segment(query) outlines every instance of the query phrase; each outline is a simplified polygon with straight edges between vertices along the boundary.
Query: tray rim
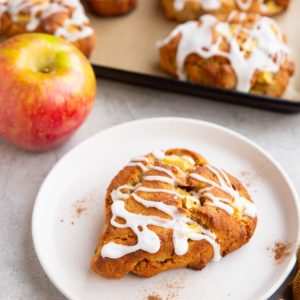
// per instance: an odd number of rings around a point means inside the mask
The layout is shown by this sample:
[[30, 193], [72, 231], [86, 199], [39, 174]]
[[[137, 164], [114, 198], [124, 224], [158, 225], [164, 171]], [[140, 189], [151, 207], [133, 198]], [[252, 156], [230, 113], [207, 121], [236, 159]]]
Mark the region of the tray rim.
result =
[[285, 113], [300, 113], [300, 98], [299, 102], [288, 100], [288, 99], [264, 96], [260, 95], [247, 93], [226, 89], [211, 87], [199, 84], [194, 84], [187, 82], [177, 80], [170, 77], [157, 76], [148, 74], [114, 68], [102, 65], [92, 64], [96, 77], [106, 79], [112, 80], [155, 89], [176, 93], [194, 96], [197, 96], [204, 99], [208, 99], [216, 101], [245, 106], [254, 107], [260, 109], [275, 111]]

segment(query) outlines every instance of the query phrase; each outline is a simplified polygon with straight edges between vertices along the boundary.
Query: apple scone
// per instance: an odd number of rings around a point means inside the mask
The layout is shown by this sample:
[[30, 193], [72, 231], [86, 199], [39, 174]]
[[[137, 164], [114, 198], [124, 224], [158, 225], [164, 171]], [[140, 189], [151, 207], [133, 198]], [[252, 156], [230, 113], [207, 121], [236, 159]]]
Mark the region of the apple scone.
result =
[[137, 4], [137, 0], [84, 0], [93, 12], [101, 16], [116, 16], [125, 14], [129, 12], [134, 9]]
[[294, 71], [294, 65], [290, 56], [290, 52], [286, 43], [286, 38], [275, 21], [270, 18], [251, 13], [242, 13], [234, 11], [228, 16], [221, 15], [217, 17], [212, 15], [204, 15], [197, 21], [189, 21], [176, 27], [165, 39], [158, 43], [161, 68], [170, 75], [179, 79], [195, 83], [253, 93], [269, 96], [281, 96], [285, 90]]
[[0, 36], [9, 37], [24, 33], [35, 32], [51, 34], [65, 39], [71, 42], [83, 52], [88, 57], [91, 53], [94, 47], [95, 41], [95, 34], [85, 13], [82, 5], [79, 0], [0, 0]]
[[217, 261], [222, 257], [246, 244], [253, 235], [257, 223], [256, 209], [247, 191], [240, 181], [226, 172], [211, 165], [198, 153], [185, 149], [170, 149], [166, 151], [156, 151], [144, 156], [135, 158], [122, 169], [112, 181], [108, 188], [105, 203], [106, 212], [105, 225], [93, 258], [91, 262], [92, 269], [97, 273], [108, 278], [121, 278], [130, 273], [145, 277], [150, 277], [166, 270], [185, 267], [200, 270], [211, 260]]
[[271, 16], [279, 14], [285, 11], [288, 7], [290, 0], [161, 0], [161, 4], [164, 10], [165, 14], [167, 18], [182, 22], [190, 20], [196, 20], [202, 15], [207, 13], [218, 14], [228, 14], [234, 10], [240, 10], [240, 11], [256, 13], [267, 16]]

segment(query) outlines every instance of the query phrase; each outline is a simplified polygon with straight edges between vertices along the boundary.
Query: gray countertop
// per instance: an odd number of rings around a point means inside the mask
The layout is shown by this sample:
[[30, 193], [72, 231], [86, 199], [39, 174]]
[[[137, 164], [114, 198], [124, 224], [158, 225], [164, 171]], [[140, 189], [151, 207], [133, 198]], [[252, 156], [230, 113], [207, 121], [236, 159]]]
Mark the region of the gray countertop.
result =
[[36, 195], [42, 182], [55, 163], [69, 150], [88, 137], [110, 126], [135, 119], [168, 116], [185, 117], [209, 121], [225, 126], [238, 132], [249, 138], [267, 150], [282, 166], [288, 174], [295, 185], [298, 192], [300, 191], [300, 114], [283, 114], [199, 99], [195, 97], [185, 96], [121, 84], [103, 80], [98, 81], [98, 93], [93, 110], [88, 119], [75, 135], [63, 146], [55, 150], [41, 154], [30, 153], [19, 150], [0, 138], [0, 210], [1, 214], [0, 231], [0, 299], [39, 299], [53, 299], [57, 300], [66, 299], [57, 290], [47, 278], [40, 265], [34, 252], [31, 235], [31, 214]]

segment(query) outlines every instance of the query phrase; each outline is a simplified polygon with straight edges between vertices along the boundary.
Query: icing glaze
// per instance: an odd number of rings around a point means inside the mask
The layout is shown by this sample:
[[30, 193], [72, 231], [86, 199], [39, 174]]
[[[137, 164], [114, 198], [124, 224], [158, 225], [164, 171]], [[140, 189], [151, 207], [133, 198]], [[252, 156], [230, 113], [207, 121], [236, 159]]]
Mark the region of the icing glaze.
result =
[[[234, 189], [226, 173], [214, 167], [207, 165], [206, 168], [210, 170], [217, 178], [218, 182], [208, 179], [200, 175], [195, 173], [191, 173], [190, 177], [207, 184], [210, 186], [199, 191], [198, 195], [200, 199], [204, 197], [212, 200], [203, 204], [218, 207], [224, 210], [229, 214], [234, 214], [234, 207], [242, 214], [254, 218], [256, 215], [256, 208], [252, 202], [244, 197], [241, 196], [238, 191]], [[216, 196], [211, 193], [212, 188], [216, 188], [222, 191], [232, 197], [232, 201], [226, 198]]]
[[144, 181], [158, 181], [171, 184], [174, 184], [174, 179], [164, 176], [154, 175], [152, 176], [146, 176], [144, 179]]
[[[235, 2], [238, 8], [242, 10], [246, 11], [250, 9], [254, 1], [255, 0], [235, 0]], [[259, 0], [258, 3], [258, 5], [260, 9], [262, 12], [266, 12], [268, 10], [266, 4], [265, 6], [264, 0]]]
[[186, 2], [190, 1], [191, 2], [200, 3], [204, 10], [216, 10], [220, 8], [221, 4], [221, 0], [183, 0], [175, 0], [174, 3], [174, 8], [179, 11], [184, 9]]
[[142, 156], [140, 157], [136, 157], [131, 159], [132, 162], [141, 162], [142, 161], [148, 163], [150, 162], [148, 158]]
[[[194, 221], [176, 207], [160, 201], [155, 201], [141, 196], [141, 193], [165, 193], [173, 196], [177, 198], [187, 199], [191, 198], [201, 207], [200, 198], [205, 197], [212, 201], [204, 204], [218, 207], [230, 214], [234, 214], [234, 208], [236, 208], [246, 215], [254, 217], [256, 213], [254, 205], [248, 200], [240, 196], [234, 189], [229, 178], [224, 171], [220, 170], [208, 165], [206, 166], [217, 178], [218, 182], [213, 181], [195, 173], [189, 175], [185, 174], [185, 178], [189, 176], [210, 185], [197, 192], [192, 192], [192, 196], [182, 195], [175, 189], [177, 184], [176, 177], [171, 171], [161, 166], [153, 166], [148, 158], [144, 157], [133, 158], [127, 166], [139, 166], [145, 172], [152, 170], [158, 171], [160, 175], [146, 175], [143, 181], [157, 181], [165, 183], [172, 184], [173, 190], [161, 188], [145, 187], [138, 184], [135, 186], [123, 185], [112, 191], [110, 195], [112, 200], [111, 210], [112, 216], [110, 221], [112, 226], [119, 228], [130, 228], [135, 234], [137, 238], [137, 243], [131, 246], [116, 243], [111, 241], [103, 246], [101, 250], [101, 256], [113, 259], [119, 258], [127, 254], [140, 250], [150, 253], [157, 253], [161, 246], [161, 241], [157, 234], [152, 230], [147, 227], [151, 225], [171, 229], [174, 252], [178, 255], [184, 255], [188, 250], [188, 240], [205, 240], [212, 246], [214, 254], [213, 260], [217, 261], [221, 258], [220, 251], [220, 245], [216, 242], [217, 236], [213, 232], [203, 227]], [[137, 214], [126, 209], [126, 202], [129, 198], [133, 199], [147, 208], [155, 208], [168, 216], [168, 218], [150, 215]], [[217, 197], [210, 192], [214, 188], [218, 188], [233, 198], [232, 200], [227, 198]], [[125, 223], [117, 223], [116, 217], [122, 218]], [[164, 157], [160, 152], [157, 157]], [[143, 161], [147, 166], [142, 163]]]
[[[192, 2], [200, 4], [203, 9], [208, 11], [213, 10], [218, 10], [221, 6], [223, 1], [221, 0], [174, 0], [174, 6], [175, 10], [179, 11], [183, 10], [187, 2]], [[255, 0], [233, 0], [233, 3], [241, 10], [242, 10], [246, 11], [250, 9]], [[267, 11], [267, 8], [265, 4], [264, 5], [264, 0], [259, 0], [258, 3], [259, 8], [263, 11]]]
[[137, 166], [141, 168], [143, 172], [146, 172], [148, 169], [143, 163], [139, 162], [131, 162], [126, 165], [128, 166]]
[[152, 153], [153, 156], [158, 160], [163, 160], [165, 157], [165, 153], [161, 150], [154, 150]]
[[[130, 246], [110, 242], [104, 245], [101, 251], [101, 256], [114, 259], [119, 258], [125, 255], [139, 250], [143, 250], [151, 253], [155, 253], [159, 251], [161, 244], [160, 240], [157, 234], [148, 228], [149, 225], [153, 225], [162, 227], [172, 229], [173, 233], [173, 238], [174, 252], [178, 255], [184, 255], [188, 250], [188, 240], [205, 240], [212, 245], [214, 252], [214, 256], [213, 260], [217, 261], [221, 258], [220, 253], [220, 245], [215, 241], [216, 237], [215, 234], [210, 231], [203, 228], [178, 210], [175, 206], [164, 204], [166, 203], [147, 200], [143, 199], [135, 193], [131, 194], [134, 199], [146, 207], [154, 207], [170, 216], [172, 219], [168, 219], [155, 216], [147, 216], [139, 214], [135, 214], [126, 210], [124, 200], [128, 199], [129, 195], [122, 193], [122, 189], [127, 187], [122, 186], [110, 193], [113, 201], [111, 208], [112, 213], [111, 224], [118, 228], [131, 228], [137, 237], [137, 244]], [[125, 219], [125, 224], [120, 224], [115, 221], [116, 216]], [[196, 224], [200, 232], [197, 232], [189, 227], [188, 224]]]
[[147, 166], [142, 163], [143, 162], [147, 163], [146, 164], [150, 163], [149, 159], [145, 157], [141, 157], [143, 156], [139, 157], [136, 157], [131, 159], [129, 163], [128, 162], [127, 166], [137, 166], [142, 169], [143, 172], [146, 172], [150, 169]]
[[72, 9], [71, 15], [66, 19], [61, 26], [59, 26], [53, 34], [56, 36], [62, 37], [72, 42], [85, 38], [93, 34], [93, 29], [88, 25], [89, 21], [84, 12], [84, 9], [79, 0], [50, 0], [41, 2], [29, 0], [15, 0], [11, 1], [7, 0], [1, 0], [0, 5], [0, 13], [8, 13], [14, 22], [18, 22], [20, 16], [25, 13], [29, 15], [29, 20], [26, 25], [26, 30], [30, 32], [38, 29], [42, 21], [54, 14], [62, 12], [64, 13], [68, 13], [70, 8]]
[[193, 158], [189, 156], [185, 155], [183, 155], [182, 158], [187, 161], [191, 163], [193, 166], [195, 163], [195, 162]]
[[153, 166], [152, 169], [153, 170], [157, 170], [157, 171], [165, 173], [165, 174], [174, 179], [175, 177], [173, 173], [171, 173], [173, 172], [165, 168], [157, 166]]
[[178, 192], [166, 189], [151, 188], [145, 187], [139, 187], [135, 190], [137, 191], [149, 193], [156, 193], [154, 192], [161, 193], [165, 193], [177, 196], [177, 197], [181, 197], [181, 196]]
[[[166, 45], [179, 34], [181, 34], [181, 38], [179, 42], [176, 57], [177, 73], [179, 80], [187, 80], [184, 66], [186, 59], [190, 54], [194, 53], [206, 59], [213, 57], [220, 56], [229, 60], [237, 78], [237, 82], [236, 89], [243, 92], [249, 92], [251, 88], [251, 81], [256, 71], [261, 71], [275, 73], [279, 71], [282, 65], [289, 57], [289, 50], [284, 42], [283, 36], [276, 22], [270, 18], [256, 15], [256, 20], [251, 29], [235, 23], [233, 28], [230, 23], [237, 15], [241, 20], [245, 18], [245, 14], [239, 14], [234, 11], [229, 16], [227, 22], [221, 22], [215, 17], [211, 15], [205, 15], [200, 18], [200, 22], [196, 21], [190, 21], [178, 26], [162, 41], [158, 43], [158, 47], [162, 47]], [[229, 45], [227, 52], [221, 49], [220, 45], [225, 42]], [[238, 38], [242, 34], [248, 36], [242, 44]], [[217, 31], [218, 37], [214, 38]]]

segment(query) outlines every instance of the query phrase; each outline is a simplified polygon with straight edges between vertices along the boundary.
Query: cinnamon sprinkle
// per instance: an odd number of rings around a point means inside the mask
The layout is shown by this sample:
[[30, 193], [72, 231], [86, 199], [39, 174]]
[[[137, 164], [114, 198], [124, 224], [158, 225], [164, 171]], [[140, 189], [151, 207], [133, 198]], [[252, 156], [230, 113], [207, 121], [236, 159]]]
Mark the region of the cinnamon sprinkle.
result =
[[176, 300], [179, 298], [180, 290], [181, 292], [184, 288], [184, 283], [182, 278], [177, 278], [179, 279], [165, 281], [157, 286], [156, 287], [157, 292], [151, 292], [145, 288], [143, 290], [143, 294], [146, 293], [149, 295], [142, 298], [145, 300]]
[[167, 282], [165, 283], [165, 287], [168, 291], [167, 300], [173, 300], [178, 299], [179, 293], [182, 288], [183, 290], [183, 283], [182, 279], [178, 279], [178, 280]]
[[292, 244], [290, 243], [284, 243], [280, 241], [276, 241], [272, 247], [268, 247], [267, 250], [273, 251], [272, 252], [275, 262], [279, 264], [285, 260], [285, 258], [286, 258], [291, 255], [291, 248]]
[[162, 299], [159, 295], [155, 294], [151, 294], [153, 295], [149, 295], [146, 299], [147, 300], [162, 300]]
[[76, 209], [76, 213], [77, 217], [80, 217], [83, 212], [87, 210], [87, 208], [83, 207], [77, 207]]
[[74, 217], [79, 218], [82, 216], [83, 212], [85, 212], [87, 209], [86, 205], [85, 200], [81, 200], [77, 201], [72, 205], [74, 210]]
[[252, 188], [257, 180], [258, 179], [256, 174], [251, 173], [253, 172], [247, 171], [242, 171], [240, 174], [240, 176], [243, 180], [244, 185], [248, 188]]
[[83, 196], [79, 198], [76, 199], [70, 203], [68, 207], [68, 211], [67, 212], [65, 208], [62, 213], [59, 220], [61, 224], [66, 223], [67, 223], [71, 225], [75, 225], [76, 222], [80, 219], [89, 215], [90, 214], [94, 214], [96, 210], [94, 208], [98, 208], [99, 200], [99, 196], [98, 191], [94, 190], [91, 190]]

